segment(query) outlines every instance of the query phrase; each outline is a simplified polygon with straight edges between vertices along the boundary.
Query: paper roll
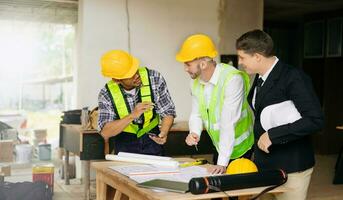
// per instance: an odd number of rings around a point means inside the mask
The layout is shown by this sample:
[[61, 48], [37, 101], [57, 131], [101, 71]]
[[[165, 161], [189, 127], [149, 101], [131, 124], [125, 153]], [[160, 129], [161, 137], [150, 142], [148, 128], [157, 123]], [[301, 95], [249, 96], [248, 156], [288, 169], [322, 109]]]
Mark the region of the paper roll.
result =
[[160, 156], [148, 155], [142, 154], [130, 153], [124, 152], [120, 152], [119, 151], [118, 156], [124, 157], [139, 158], [145, 159], [160, 160], [172, 160], [172, 158], [170, 157]]
[[263, 128], [263, 129], [267, 131], [272, 128], [290, 123], [292, 123], [300, 119], [301, 119], [301, 115], [296, 108], [293, 102], [294, 101], [289, 100], [276, 104], [270, 105], [264, 108], [261, 113], [260, 117], [260, 121]]
[[179, 164], [177, 161], [169, 160], [158, 160], [142, 158], [132, 157], [124, 157], [117, 155], [107, 154], [105, 157], [106, 160], [120, 161], [127, 162], [141, 163], [155, 165], [167, 167], [171, 167], [178, 168]]

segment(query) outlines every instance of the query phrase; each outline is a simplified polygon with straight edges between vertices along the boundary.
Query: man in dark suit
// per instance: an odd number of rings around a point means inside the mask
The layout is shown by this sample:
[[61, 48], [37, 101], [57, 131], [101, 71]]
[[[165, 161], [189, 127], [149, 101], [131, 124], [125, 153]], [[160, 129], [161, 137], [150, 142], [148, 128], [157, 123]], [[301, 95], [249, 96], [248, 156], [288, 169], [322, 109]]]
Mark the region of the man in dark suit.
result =
[[[257, 74], [249, 93], [248, 99], [249, 103], [255, 114], [254, 132], [255, 136], [254, 153], [254, 160], [260, 170], [265, 169], [284, 169], [288, 174], [288, 179], [286, 186], [292, 188], [292, 191], [274, 196], [278, 199], [282, 199], [299, 200], [306, 199], [307, 191], [314, 165], [314, 153], [310, 139], [310, 135], [319, 131], [323, 125], [323, 116], [319, 102], [314, 92], [310, 78], [299, 69], [283, 63], [273, 54], [273, 40], [268, 34], [260, 30], [253, 30], [242, 35], [236, 42], [236, 47], [240, 66], [250, 75]], [[301, 118], [293, 122], [280, 125], [265, 131], [261, 124], [260, 117], [262, 110], [271, 105], [277, 104], [286, 101], [292, 101], [296, 109], [300, 114]], [[275, 197], [265, 196], [264, 199], [272, 199]]]

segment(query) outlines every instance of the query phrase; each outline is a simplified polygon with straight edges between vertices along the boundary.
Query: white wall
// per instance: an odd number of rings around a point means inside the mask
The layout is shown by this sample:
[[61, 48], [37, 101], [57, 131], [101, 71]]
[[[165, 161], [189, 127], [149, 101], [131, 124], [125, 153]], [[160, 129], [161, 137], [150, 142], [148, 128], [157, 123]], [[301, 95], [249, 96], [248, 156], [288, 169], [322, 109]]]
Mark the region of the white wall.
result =
[[100, 58], [103, 53], [110, 49], [116, 48], [121, 49], [128, 49], [127, 40], [128, 36], [126, 26], [125, 0], [80, 0], [79, 5], [78, 34], [79, 38], [78, 45], [78, 62], [76, 74], [77, 96], [77, 107], [80, 108], [86, 106], [95, 107], [97, 104], [97, 97], [101, 87], [105, 86], [106, 80], [102, 76], [100, 72]]
[[167, 82], [169, 90], [176, 105], [177, 113], [177, 120], [187, 120], [189, 116], [191, 103], [189, 83], [190, 79], [188, 75], [184, 71], [183, 65], [175, 60], [175, 56], [183, 41], [188, 35], [201, 32], [210, 35], [214, 40], [218, 41], [218, 36], [217, 32], [218, 28], [217, 11], [218, 1], [214, 0], [165, 0], [161, 1], [151, 0], [136, 0], [134, 1], [130, 0], [130, 8], [132, 53], [141, 59], [142, 64], [158, 70], [163, 74]]
[[220, 25], [219, 29], [220, 41], [219, 49], [222, 54], [236, 54], [235, 44], [236, 40], [244, 33], [251, 30], [256, 29], [263, 29], [263, 0], [221, 0], [220, 2], [221, 4], [219, 13], [220, 17]]
[[[220, 53], [235, 53], [231, 43], [245, 30], [255, 28], [261, 28], [263, 4], [263, 0], [143, 0], [128, 0], [128, 6], [130, 22], [130, 44], [132, 54], [141, 60], [141, 65], [160, 71], [167, 81], [168, 87], [176, 106], [178, 116], [176, 120], [187, 120], [190, 112], [190, 99], [189, 76], [183, 70], [183, 65], [175, 61], [176, 53], [183, 41], [188, 35], [196, 33], [204, 33], [210, 35], [220, 49]], [[110, 49], [121, 49], [128, 50], [128, 37], [126, 5], [126, 0], [80, 0], [79, 9], [79, 52], [76, 82], [77, 82], [77, 107], [89, 106], [93, 107], [97, 105], [97, 97], [100, 90], [108, 80], [101, 75], [99, 61], [102, 54]], [[220, 37], [222, 42], [219, 46]]]
[[[188, 35], [201, 32], [210, 35], [217, 43], [218, 39], [218, 31], [217, 8], [219, 0], [165, 0], [161, 1], [153, 0], [128, 0], [129, 9], [131, 45], [131, 53], [141, 60], [141, 65], [160, 71], [167, 81], [168, 87], [177, 108], [177, 120], [184, 120], [188, 119], [191, 101], [190, 100], [189, 77], [183, 70], [183, 65], [179, 63], [175, 60], [175, 56], [178, 49], [182, 42]], [[79, 48], [79, 61], [76, 81], [77, 83], [77, 107], [89, 106], [92, 107], [97, 105], [97, 95], [108, 79], [102, 77], [100, 70], [99, 61], [102, 54], [110, 49], [121, 49], [128, 50], [128, 40], [127, 21], [125, 5], [125, 0], [96, 0], [81, 0], [79, 12], [80, 35]]]

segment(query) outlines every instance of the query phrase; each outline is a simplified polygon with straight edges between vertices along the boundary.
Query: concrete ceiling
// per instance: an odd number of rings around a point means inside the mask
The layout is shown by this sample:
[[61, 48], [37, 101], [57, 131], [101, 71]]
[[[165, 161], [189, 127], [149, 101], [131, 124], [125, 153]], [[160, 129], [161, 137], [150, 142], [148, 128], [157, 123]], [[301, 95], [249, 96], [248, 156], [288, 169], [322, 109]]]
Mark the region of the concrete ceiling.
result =
[[74, 9], [77, 8], [78, 2], [78, 0], [0, 0], [0, 6], [3, 7], [20, 7], [39, 8], [57, 8], [55, 7], [64, 8], [70, 8]]
[[78, 0], [0, 0], [0, 19], [5, 20], [16, 20], [35, 21], [55, 23], [74, 24], [78, 21], [77, 20]]
[[[296, 21], [303, 18], [303, 16], [308, 14], [320, 12], [343, 9], [343, 0], [264, 0], [264, 19], [270, 21], [289, 21], [287, 22]], [[33, 7], [59, 7], [66, 8], [77, 9], [78, 0], [0, 0], [0, 7], [14, 7], [18, 6]]]
[[296, 21], [301, 18], [305, 15], [313, 13], [331, 11], [336, 10], [343, 9], [343, 0], [264, 0], [264, 19], [271, 21]]

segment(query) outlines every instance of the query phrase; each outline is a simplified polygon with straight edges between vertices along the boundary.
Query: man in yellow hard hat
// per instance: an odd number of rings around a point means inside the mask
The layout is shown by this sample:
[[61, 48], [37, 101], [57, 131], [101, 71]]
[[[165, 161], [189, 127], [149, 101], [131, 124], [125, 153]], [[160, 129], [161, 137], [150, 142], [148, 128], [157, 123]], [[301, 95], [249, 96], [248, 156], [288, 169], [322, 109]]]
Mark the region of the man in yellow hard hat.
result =
[[247, 96], [249, 87], [249, 78], [247, 74], [227, 64], [217, 63], [213, 60], [217, 55], [217, 51], [212, 41], [207, 35], [201, 34], [196, 34], [189, 37], [185, 40], [180, 50], [176, 56], [177, 61], [184, 63], [184, 68], [189, 74], [193, 80], [191, 85], [192, 97], [192, 109], [189, 121], [190, 132], [186, 139], [187, 145], [197, 145], [200, 139], [200, 135], [204, 126], [210, 136], [218, 154], [214, 160], [216, 165], [211, 168], [210, 172], [214, 174], [224, 173], [230, 160], [242, 157], [251, 157], [251, 148], [254, 142], [253, 131], [253, 123], [252, 114], [248, 108]]
[[[111, 78], [100, 92], [98, 97], [99, 109], [99, 114], [98, 125], [101, 130], [101, 134], [105, 139], [114, 138], [114, 143], [115, 153], [124, 152], [137, 153], [155, 155], [163, 155], [163, 149], [162, 145], [166, 142], [168, 133], [171, 126], [176, 115], [175, 107], [168, 90], [165, 80], [159, 72], [145, 67], [139, 67], [139, 62], [136, 58], [124, 51], [120, 50], [112, 50], [105, 53], [101, 59], [102, 74], [106, 77]], [[160, 117], [162, 121], [159, 129], [159, 123]]]

